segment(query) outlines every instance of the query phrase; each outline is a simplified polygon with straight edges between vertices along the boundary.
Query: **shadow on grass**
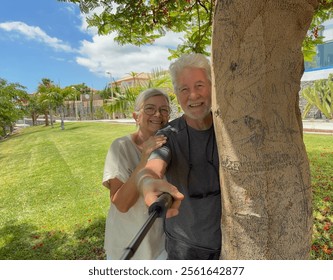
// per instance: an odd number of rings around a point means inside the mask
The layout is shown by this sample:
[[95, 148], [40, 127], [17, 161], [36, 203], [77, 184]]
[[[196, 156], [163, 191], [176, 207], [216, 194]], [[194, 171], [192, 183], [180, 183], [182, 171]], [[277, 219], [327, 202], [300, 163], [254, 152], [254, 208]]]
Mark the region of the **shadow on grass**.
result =
[[5, 138], [0, 140], [0, 142], [4, 142], [15, 138], [20, 138], [22, 136], [29, 135], [39, 132], [36, 130], [24, 131], [24, 134], [23, 131], [25, 128], [21, 128], [19, 129], [18, 129], [13, 133], [9, 135], [9, 136]]
[[79, 123], [79, 125], [73, 124], [75, 123], [67, 124], [66, 122], [65, 127], [64, 131], [65, 130], [66, 131], [70, 131], [84, 128], [89, 127], [89, 124], [85, 124]]
[[5, 240], [5, 245], [0, 248], [0, 259], [5, 260], [94, 260], [105, 259], [104, 248], [103, 250], [105, 218], [97, 218], [86, 226], [78, 226], [74, 233], [71, 233], [60, 230], [48, 231], [44, 231], [34, 225], [27, 223], [19, 224], [15, 221], [10, 222], [0, 229], [0, 237]]

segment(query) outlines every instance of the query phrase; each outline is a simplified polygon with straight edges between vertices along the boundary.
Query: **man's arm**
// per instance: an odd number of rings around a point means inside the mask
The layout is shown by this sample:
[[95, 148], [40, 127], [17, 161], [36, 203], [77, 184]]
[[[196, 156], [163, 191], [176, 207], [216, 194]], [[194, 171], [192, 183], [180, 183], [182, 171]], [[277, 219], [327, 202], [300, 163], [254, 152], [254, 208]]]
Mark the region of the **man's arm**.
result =
[[154, 202], [161, 193], [166, 192], [171, 194], [173, 198], [173, 202], [171, 206], [168, 210], [166, 216], [168, 218], [178, 215], [178, 210], [181, 202], [184, 198], [183, 194], [181, 194], [175, 186], [169, 183], [163, 179], [167, 165], [164, 160], [155, 158], [149, 160], [144, 168], [137, 174], [136, 179], [137, 186], [139, 190], [143, 195], [145, 200], [145, 203], [149, 206]]

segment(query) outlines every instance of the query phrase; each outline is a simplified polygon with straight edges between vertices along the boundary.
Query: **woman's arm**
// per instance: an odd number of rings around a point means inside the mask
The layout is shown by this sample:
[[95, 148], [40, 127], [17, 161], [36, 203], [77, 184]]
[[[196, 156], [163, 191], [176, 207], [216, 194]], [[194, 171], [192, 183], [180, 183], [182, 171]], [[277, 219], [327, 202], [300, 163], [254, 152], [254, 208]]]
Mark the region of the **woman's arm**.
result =
[[124, 183], [116, 178], [111, 179], [108, 181], [109, 185], [111, 201], [117, 208], [121, 212], [127, 212], [136, 202], [139, 196], [139, 192], [138, 192], [135, 179], [139, 171], [145, 167], [151, 152], [160, 147], [166, 142], [166, 137], [162, 136], [151, 136], [148, 140], [144, 142], [142, 149], [142, 153], [140, 161], [130, 176], [128, 180]]

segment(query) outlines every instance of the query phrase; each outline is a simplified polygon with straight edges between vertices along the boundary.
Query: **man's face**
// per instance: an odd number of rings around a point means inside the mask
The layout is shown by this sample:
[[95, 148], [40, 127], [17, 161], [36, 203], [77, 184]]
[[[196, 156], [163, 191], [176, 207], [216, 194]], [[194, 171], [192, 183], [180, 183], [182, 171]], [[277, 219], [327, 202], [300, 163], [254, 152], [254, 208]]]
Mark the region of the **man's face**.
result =
[[178, 101], [182, 108], [185, 114], [189, 117], [193, 119], [202, 119], [206, 117], [210, 113], [211, 109], [211, 83], [208, 79], [204, 69], [198, 68], [184, 68], [178, 77], [178, 89], [177, 93]]

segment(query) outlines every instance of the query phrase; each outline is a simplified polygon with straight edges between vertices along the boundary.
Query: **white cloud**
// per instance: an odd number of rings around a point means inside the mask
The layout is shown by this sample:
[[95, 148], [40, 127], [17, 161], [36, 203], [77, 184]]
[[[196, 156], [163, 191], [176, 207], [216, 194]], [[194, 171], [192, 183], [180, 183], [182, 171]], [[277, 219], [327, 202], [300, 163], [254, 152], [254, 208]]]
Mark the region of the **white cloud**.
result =
[[111, 72], [113, 78], [119, 78], [131, 72], [150, 72], [154, 69], [168, 69], [170, 62], [168, 58], [170, 55], [168, 48], [175, 48], [181, 41], [182, 34], [168, 33], [163, 37], [159, 39], [152, 45], [147, 45], [139, 47], [132, 45], [119, 45], [114, 40], [115, 35], [99, 36], [96, 28], [87, 28], [86, 20], [86, 16], [80, 14], [81, 22], [80, 30], [90, 36], [92, 40], [84, 40], [80, 42], [80, 46], [78, 50], [73, 49], [70, 45], [57, 38], [50, 36], [38, 26], [31, 26], [19, 21], [6, 22], [0, 23], [0, 28], [16, 36], [19, 35], [31, 40], [43, 43], [48, 46], [56, 50], [66, 52], [71, 52], [75, 53], [74, 59], [76, 63], [86, 68], [91, 72], [101, 77], [108, 77], [107, 71]]
[[23, 22], [17, 21], [14, 21], [10, 22], [6, 22], [0, 23], [0, 29], [2, 29], [8, 32], [15, 32], [21, 34], [26, 38], [30, 40], [34, 40], [40, 42], [41, 42], [58, 51], [71, 52], [73, 52], [73, 50], [70, 45], [69, 45], [65, 43], [61, 40], [57, 38], [49, 36], [48, 34], [43, 31], [40, 27], [36, 26], [30, 26]]
[[128, 45], [118, 45], [114, 40], [115, 35], [102, 36], [94, 35], [91, 41], [85, 40], [81, 42], [81, 46], [79, 49], [79, 55], [76, 59], [77, 63], [89, 69], [89, 71], [93, 72], [101, 76], [107, 76], [106, 71], [111, 72], [113, 77], [119, 78], [130, 72], [150, 72], [154, 69], [158, 68], [163, 69], [168, 69], [170, 62], [168, 59], [169, 54], [168, 48], [175, 47], [180, 43], [179, 34], [167, 33], [165, 37], [158, 40], [152, 45], [148, 45], [139, 47], [127, 44]]
[[114, 41], [115, 34], [101, 36], [97, 34], [97, 28], [87, 28], [86, 17], [92, 15], [93, 13], [100, 14], [102, 9], [98, 8], [86, 15], [84, 14], [80, 14], [81, 22], [82, 22], [80, 30], [85, 33], [91, 36], [91, 40], [87, 40], [81, 41], [81, 45], [78, 51], [80, 53], [76, 58], [76, 62], [86, 68], [90, 71], [100, 76], [108, 77], [107, 71], [111, 72], [113, 78], [119, 78], [131, 72], [150, 72], [154, 69], [168, 69], [170, 62], [168, 58], [170, 55], [168, 48], [176, 48], [177, 45], [181, 43], [182, 34], [168, 33], [163, 37], [159, 39], [152, 45], [146, 45], [140, 47], [128, 44], [124, 45], [120, 45]]

